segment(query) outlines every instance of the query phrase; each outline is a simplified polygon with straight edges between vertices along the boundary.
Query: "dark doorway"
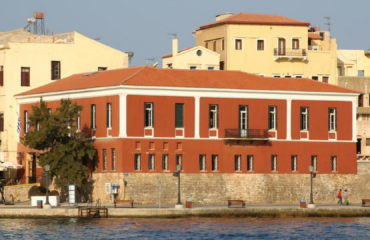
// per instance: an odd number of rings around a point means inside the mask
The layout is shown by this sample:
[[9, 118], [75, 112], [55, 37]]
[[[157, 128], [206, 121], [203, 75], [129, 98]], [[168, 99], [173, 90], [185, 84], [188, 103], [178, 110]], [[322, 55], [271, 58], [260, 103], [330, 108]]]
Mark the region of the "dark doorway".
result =
[[361, 154], [361, 140], [363, 139], [357, 139], [356, 150], [357, 154]]

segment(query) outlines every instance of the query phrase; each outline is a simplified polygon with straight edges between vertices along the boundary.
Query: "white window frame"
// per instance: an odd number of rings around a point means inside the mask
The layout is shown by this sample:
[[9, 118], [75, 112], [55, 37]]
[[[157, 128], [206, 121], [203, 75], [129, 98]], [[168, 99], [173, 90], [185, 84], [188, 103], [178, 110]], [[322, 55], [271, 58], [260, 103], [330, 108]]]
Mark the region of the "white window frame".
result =
[[116, 169], [116, 149], [114, 148], [111, 149], [111, 153], [112, 163], [111, 161], [112, 167], [111, 165], [112, 169], [111, 170], [115, 171]]
[[[209, 126], [210, 129], [218, 129], [218, 116], [217, 118], [218, 114], [218, 104], [210, 104], [210, 111], [209, 109], [210, 113], [209, 119], [212, 126]], [[211, 113], [212, 115], [212, 123], [211, 120]], [[214, 109], [211, 108], [214, 107]]]
[[[276, 130], [277, 128], [277, 106], [268, 106], [269, 108], [269, 114], [268, 118], [269, 117], [268, 121], [270, 122], [270, 119], [273, 119], [273, 121], [271, 125], [272, 125], [274, 126], [271, 126], [271, 129], [269, 125], [269, 130]], [[271, 115], [273, 115], [273, 118], [271, 118]], [[273, 108], [273, 110], [270, 109]]]
[[[266, 48], [265, 45], [266, 40], [262, 38], [258, 38], [257, 40], [256, 38], [256, 50], [259, 51], [265, 51]], [[259, 41], [262, 40], [263, 42], [263, 50], [258, 49], [258, 41]]]
[[148, 157], [148, 170], [150, 171], [154, 171], [155, 169], [155, 154], [149, 154]]
[[108, 116], [107, 123], [108, 123], [107, 126], [108, 124], [107, 128], [110, 129], [112, 128], [112, 103], [107, 103], [107, 108], [108, 114], [107, 118]]
[[298, 171], [297, 164], [297, 155], [292, 155], [291, 158], [292, 164], [292, 168], [294, 169], [290, 169], [293, 171], [291, 172], [297, 172]]
[[104, 149], [102, 150], [103, 160], [103, 171], [107, 171], [107, 153], [106, 149]]
[[292, 78], [292, 75], [284, 75], [284, 78]]
[[76, 123], [76, 129], [78, 132], [81, 128], [81, 112], [79, 112], [79, 116], [77, 116]]
[[168, 168], [168, 154], [163, 154], [162, 157], [162, 170], [164, 171], [166, 171], [170, 170]]
[[141, 154], [135, 154], [134, 157], [134, 167], [135, 171], [141, 171]]
[[[147, 127], [146, 125], [145, 128], [153, 128], [153, 105], [155, 105], [151, 102], [145, 102], [144, 105], [145, 103], [144, 107], [145, 107], [146, 114], [145, 118], [146, 117], [145, 121], [147, 124], [147, 122], [149, 123]], [[149, 105], [151, 106], [146, 106]]]
[[249, 172], [253, 172], [254, 170], [254, 156], [252, 155], [247, 155], [247, 171]]
[[179, 165], [183, 166], [182, 165], [182, 154], [176, 154], [176, 166]]
[[331, 156], [331, 168], [332, 172], [337, 172], [337, 156]]
[[281, 75], [275, 74], [271, 77], [276, 78], [281, 78]]
[[271, 155], [271, 165], [272, 169], [271, 170], [272, 172], [276, 172], [277, 170], [277, 155]]
[[294, 75], [294, 78], [303, 78], [303, 75], [297, 74], [299, 75]]
[[200, 163], [199, 170], [202, 171], [206, 171], [206, 155], [204, 154], [200, 154], [199, 157], [199, 165]]
[[[335, 132], [337, 131], [336, 127], [337, 125], [336, 118], [337, 120], [336, 114], [337, 116], [337, 110], [336, 108], [330, 108], [328, 109], [329, 113], [329, 132]], [[335, 111], [332, 113], [330, 112], [331, 110], [332, 109]]]
[[312, 80], [314, 80], [313, 77], [317, 77], [319, 79], [316, 81], [320, 82], [320, 76], [316, 75], [311, 75], [310, 78]]
[[236, 155], [234, 156], [235, 170], [236, 172], [240, 172], [241, 170], [241, 155]]
[[219, 171], [219, 168], [218, 155], [212, 155], [212, 171]]
[[[234, 38], [234, 50], [242, 50], [240, 51], [244, 50], [244, 43], [243, 38]], [[241, 49], [237, 49], [236, 46], [237, 48], [237, 42], [236, 44], [237, 40], [241, 40]]]
[[300, 118], [305, 121], [304, 122], [302, 129], [299, 130], [303, 131], [308, 131], [308, 127], [309, 125], [308, 121], [309, 111], [308, 107], [302, 107], [301, 106], [300, 111], [301, 109], [300, 114], [301, 115]]
[[311, 158], [311, 167], [312, 165], [315, 173], [317, 170], [317, 155], [312, 155]]
[[96, 129], [96, 104], [92, 104], [91, 106], [92, 116], [92, 129]]

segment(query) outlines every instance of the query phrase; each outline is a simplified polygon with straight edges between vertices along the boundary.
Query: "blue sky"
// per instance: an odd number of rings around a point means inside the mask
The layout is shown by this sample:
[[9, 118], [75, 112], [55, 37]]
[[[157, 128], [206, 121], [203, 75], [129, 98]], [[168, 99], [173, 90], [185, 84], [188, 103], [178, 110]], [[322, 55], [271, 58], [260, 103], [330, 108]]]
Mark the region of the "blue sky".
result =
[[192, 31], [200, 26], [215, 21], [215, 15], [228, 12], [236, 13], [245, 12], [281, 15], [303, 21], [310, 22], [312, 26], [321, 26], [322, 31], [327, 29], [325, 16], [330, 16], [332, 37], [337, 39], [339, 49], [370, 49], [370, 30], [368, 32], [370, 0], [312, 0], [308, 1], [298, 0], [159, 0], [155, 1], [149, 0], [66, 0], [62, 1], [50, 0], [0, 0], [0, 32], [22, 28], [27, 25], [27, 18], [33, 16], [33, 12], [37, 11], [44, 12], [46, 29], [53, 33], [76, 31], [91, 38], [101, 38], [101, 42], [116, 49], [127, 52], [135, 52], [130, 66], [142, 65], [146, 64], [146, 58], [153, 58], [161, 64], [161, 56], [171, 52], [171, 43], [172, 37], [166, 33], [178, 33], [179, 49], [195, 46], [195, 39], [192, 35]]

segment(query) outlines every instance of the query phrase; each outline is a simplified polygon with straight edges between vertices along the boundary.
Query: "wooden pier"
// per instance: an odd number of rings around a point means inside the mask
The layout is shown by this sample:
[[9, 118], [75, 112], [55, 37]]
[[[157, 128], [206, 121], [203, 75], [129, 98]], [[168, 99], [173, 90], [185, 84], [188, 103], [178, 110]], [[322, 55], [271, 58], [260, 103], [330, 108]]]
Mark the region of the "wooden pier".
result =
[[98, 199], [98, 200], [95, 207], [92, 206], [92, 203], [88, 203], [86, 207], [79, 207], [78, 213], [78, 217], [81, 218], [108, 218], [108, 207], [107, 209], [104, 205], [103, 208], [100, 203], [100, 199]]

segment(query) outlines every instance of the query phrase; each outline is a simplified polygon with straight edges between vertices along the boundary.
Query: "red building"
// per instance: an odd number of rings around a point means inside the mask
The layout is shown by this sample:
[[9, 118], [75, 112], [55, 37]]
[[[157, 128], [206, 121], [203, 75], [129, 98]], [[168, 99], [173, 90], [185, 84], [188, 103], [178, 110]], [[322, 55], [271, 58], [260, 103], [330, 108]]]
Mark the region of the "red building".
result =
[[[308, 173], [308, 166], [313, 165], [318, 173], [356, 173], [356, 100], [357, 92], [347, 89], [307, 79], [277, 78], [261, 77], [238, 71], [202, 71], [162, 69], [147, 67], [132, 67], [132, 68], [74, 75], [26, 92], [17, 96], [22, 123], [27, 120], [25, 114], [30, 113], [32, 104], [37, 103], [42, 96], [49, 108], [56, 109], [61, 98], [71, 98], [83, 107], [80, 122], [80, 129], [88, 129], [89, 135], [94, 138], [97, 156], [91, 169], [96, 172], [136, 172], [173, 173], [177, 164], [181, 164], [184, 173], [226, 173], [245, 174], [264, 173], [279, 174], [283, 173], [296, 174]], [[32, 152], [19, 143], [18, 152], [28, 154]], [[27, 164], [26, 174], [32, 174], [32, 164]], [[22, 128], [21, 137], [25, 133]]]

